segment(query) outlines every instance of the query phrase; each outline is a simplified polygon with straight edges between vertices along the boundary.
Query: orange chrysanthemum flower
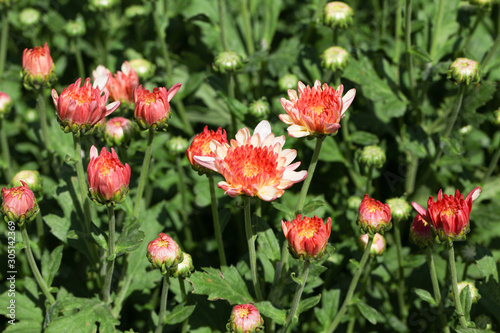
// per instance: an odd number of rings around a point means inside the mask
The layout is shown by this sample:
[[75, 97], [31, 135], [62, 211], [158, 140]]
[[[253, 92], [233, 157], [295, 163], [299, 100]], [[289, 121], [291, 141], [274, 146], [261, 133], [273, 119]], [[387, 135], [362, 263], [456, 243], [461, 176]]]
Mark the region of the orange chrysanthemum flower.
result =
[[321, 86], [321, 82], [317, 79], [313, 87], [305, 86], [302, 82], [298, 81], [298, 96], [296, 91], [289, 89], [288, 92], [289, 100], [282, 98], [281, 103], [287, 114], [283, 114], [279, 116], [282, 121], [289, 125], [288, 132], [291, 137], [317, 136], [335, 134], [340, 127], [339, 123], [345, 112], [352, 102], [355, 96], [356, 90], [351, 88], [342, 98], [343, 88], [341, 84], [336, 90], [325, 83]]
[[194, 160], [202, 166], [220, 173], [226, 180], [218, 183], [218, 187], [222, 189], [232, 197], [244, 194], [250, 196], [256, 196], [266, 201], [272, 201], [282, 196], [285, 190], [294, 184], [305, 179], [307, 171], [294, 172], [299, 167], [300, 162], [289, 164], [295, 159], [297, 152], [292, 149], [281, 150], [286, 140], [284, 136], [275, 137], [271, 130], [270, 122], [262, 121], [256, 127], [252, 136], [247, 128], [240, 129], [236, 135], [235, 140], [231, 140], [231, 144], [222, 143], [212, 140], [210, 144], [211, 150], [215, 153], [216, 157], [204, 156], [195, 156]]
[[283, 232], [288, 241], [290, 252], [294, 258], [307, 260], [314, 259], [319, 259], [324, 255], [331, 232], [331, 225], [332, 221], [330, 217], [327, 220], [326, 225], [322, 219], [315, 216], [311, 218], [298, 214], [296, 218], [291, 222], [281, 220]]
[[228, 144], [226, 131], [219, 127], [217, 131], [209, 130], [206, 125], [202, 133], [198, 134], [193, 138], [192, 142], [186, 152], [187, 157], [193, 168], [195, 170], [201, 175], [202, 174], [212, 173], [213, 171], [204, 167], [200, 165], [194, 160], [194, 156], [206, 156], [215, 157], [215, 155], [210, 148], [210, 143], [213, 139], [222, 144]]

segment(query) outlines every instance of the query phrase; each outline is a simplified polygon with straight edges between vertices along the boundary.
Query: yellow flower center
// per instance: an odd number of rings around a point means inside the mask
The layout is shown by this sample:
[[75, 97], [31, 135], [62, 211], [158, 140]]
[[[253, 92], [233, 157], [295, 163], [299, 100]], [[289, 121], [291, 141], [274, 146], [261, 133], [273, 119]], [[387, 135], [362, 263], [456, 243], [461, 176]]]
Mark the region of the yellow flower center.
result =
[[156, 243], [156, 245], [158, 248], [163, 247], [168, 247], [169, 243], [167, 240], [159, 239], [158, 239]]
[[277, 154], [273, 152], [271, 147], [254, 147], [251, 145], [244, 145], [230, 151], [225, 160], [231, 172], [233, 183], [249, 188], [256, 184], [264, 181], [271, 184], [273, 180], [279, 178], [281, 173], [277, 169]]
[[76, 89], [68, 92], [68, 97], [76, 101], [77, 105], [87, 104], [92, 102], [94, 100], [93, 95], [88, 89], [78, 88]]
[[324, 111], [325, 107], [321, 105], [317, 106], [311, 106], [310, 109], [312, 112], [316, 113], [316, 115], [319, 115]]
[[456, 215], [457, 213], [457, 211], [451, 207], [441, 212], [441, 214], [445, 215], [449, 217], [450, 216]]
[[249, 309], [245, 308], [240, 308], [237, 314], [241, 319], [244, 318], [248, 317], [250, 313]]
[[150, 105], [152, 103], [156, 102], [157, 98], [156, 94], [154, 93], [148, 93], [143, 95], [143, 101], [146, 105]]
[[304, 237], [308, 239], [312, 238], [317, 232], [318, 234], [319, 227], [317, 223], [313, 223], [310, 219], [306, 218], [300, 223], [294, 224], [297, 230], [297, 234], [302, 237]]

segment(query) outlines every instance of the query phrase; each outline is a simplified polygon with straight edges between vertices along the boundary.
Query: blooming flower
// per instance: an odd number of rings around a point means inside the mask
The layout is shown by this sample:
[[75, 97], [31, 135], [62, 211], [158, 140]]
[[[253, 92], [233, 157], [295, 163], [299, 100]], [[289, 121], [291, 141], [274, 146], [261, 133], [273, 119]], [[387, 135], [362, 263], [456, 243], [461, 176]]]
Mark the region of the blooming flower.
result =
[[167, 91], [165, 87], [154, 88], [152, 92], [140, 86], [135, 90], [134, 96], [135, 106], [134, 117], [139, 126], [143, 129], [151, 129], [155, 130], [160, 129], [164, 129], [168, 126], [167, 122], [170, 116], [170, 101], [181, 87], [181, 83], [177, 83]]
[[221, 144], [228, 144], [226, 131], [219, 127], [216, 132], [208, 129], [208, 126], [205, 126], [203, 132], [195, 136], [186, 152], [187, 157], [193, 168], [195, 170], [199, 172], [199, 174], [205, 174], [213, 172], [213, 171], [199, 164], [194, 160], [194, 156], [216, 157], [216, 155], [210, 148], [210, 144], [212, 140], [214, 140]]
[[114, 204], [123, 202], [128, 193], [129, 184], [131, 173], [130, 166], [126, 163], [124, 166], [120, 161], [116, 153], [111, 147], [111, 153], [107, 151], [106, 147], [103, 147], [99, 156], [96, 146], [92, 146], [90, 152], [90, 161], [87, 168], [89, 188], [89, 193], [92, 200], [100, 204]]
[[255, 129], [252, 136], [247, 128], [240, 129], [230, 144], [222, 143], [212, 140], [210, 144], [211, 151], [215, 153], [216, 157], [208, 156], [195, 156], [193, 160], [204, 167], [220, 173], [226, 179], [217, 185], [232, 197], [244, 194], [250, 196], [256, 196], [266, 201], [272, 201], [282, 196], [285, 190], [294, 184], [305, 179], [307, 171], [293, 171], [300, 166], [300, 162], [290, 164], [298, 153], [292, 149], [281, 150], [286, 140], [284, 136], [275, 137], [271, 131], [271, 127], [268, 121], [261, 121]]
[[135, 70], [131, 68], [129, 62], [125, 61], [121, 67], [121, 71], [117, 71], [115, 74], [111, 74], [106, 68], [97, 68], [94, 75], [109, 75], [109, 80], [106, 88], [109, 92], [111, 100], [132, 105], [134, 102], [134, 91], [139, 85], [139, 81], [138, 76]]
[[132, 137], [134, 133], [134, 124], [128, 119], [121, 117], [116, 117], [108, 120], [106, 123], [104, 131], [104, 136], [108, 145], [112, 146], [114, 145], [119, 146], [123, 144], [128, 143]]
[[413, 207], [422, 217], [426, 222], [430, 224], [436, 233], [439, 241], [444, 242], [448, 240], [456, 241], [457, 240], [465, 240], [467, 234], [470, 230], [469, 217], [472, 207], [473, 201], [477, 199], [481, 192], [481, 187], [476, 187], [466, 196], [465, 201], [462, 193], [457, 189], [454, 196], [443, 195], [442, 190], [439, 191], [436, 202], [432, 196], [430, 196], [427, 203], [427, 210], [415, 202], [411, 203]]
[[242, 304], [234, 306], [232, 310], [230, 319], [226, 327], [228, 332], [243, 333], [250, 333], [259, 331], [263, 329], [264, 322], [258, 310], [254, 305], [250, 304]]
[[431, 233], [431, 228], [430, 224], [425, 221], [419, 213], [415, 217], [411, 227], [409, 236], [411, 241], [415, 244], [423, 248], [432, 247], [434, 243], [434, 238]]
[[107, 82], [108, 78], [102, 75], [94, 82], [93, 87], [90, 83], [90, 78], [86, 79], [81, 88], [81, 78], [62, 91], [61, 95], [58, 95], [55, 89], [52, 89], [52, 96], [57, 112], [59, 122], [65, 133], [71, 132], [76, 133], [80, 132], [84, 133], [92, 130], [95, 125], [104, 118], [116, 110], [121, 103], [118, 101], [105, 105], [108, 99], [108, 94], [107, 92], [102, 95], [103, 89]]
[[[370, 254], [373, 255], [378, 256], [382, 255], [385, 250], [386, 244], [385, 237], [378, 233], [376, 233], [373, 238], [373, 242], [370, 249]], [[360, 236], [358, 240], [358, 244], [360, 247], [363, 252], [365, 250], [369, 239], [369, 234], [365, 234]]]
[[23, 52], [22, 62], [23, 70], [22, 72], [24, 85], [28, 89], [38, 89], [43, 86], [49, 86], [56, 80], [55, 71], [54, 73], [55, 66], [51, 57], [49, 46], [45, 43], [43, 47], [36, 46], [32, 49], [26, 48]]
[[12, 105], [12, 100], [8, 94], [0, 91], [0, 118], [3, 118], [3, 116], [9, 113]]
[[326, 224], [323, 223], [323, 219], [314, 216], [313, 218], [303, 217], [299, 213], [296, 218], [291, 222], [281, 220], [282, 227], [284, 234], [288, 241], [290, 252], [294, 258], [307, 260], [312, 259], [319, 259], [324, 255], [331, 231], [331, 217], [328, 218]]
[[26, 221], [30, 221], [34, 219], [39, 210], [34, 194], [25, 182], [21, 181], [22, 186], [14, 187], [9, 189], [3, 188], [1, 192], [3, 201], [2, 206], [0, 210], [3, 215], [6, 222], [13, 221], [17, 222], [21, 224]]
[[282, 121], [288, 125], [288, 133], [292, 137], [317, 136], [335, 134], [340, 127], [340, 121], [347, 109], [351, 104], [355, 96], [355, 89], [351, 89], [342, 97], [344, 87], [340, 84], [337, 90], [325, 83], [321, 86], [321, 82], [316, 80], [313, 88], [306, 86], [301, 82], [298, 83], [298, 96], [296, 91], [289, 89], [288, 94], [290, 100], [281, 97], [281, 103], [287, 114], [282, 114], [279, 116]]
[[183, 254], [180, 248], [176, 242], [170, 237], [164, 233], [160, 233], [158, 238], [154, 239], [153, 241], [149, 242], [147, 249], [147, 257], [155, 269], [156, 267], [162, 270], [162, 274], [167, 274], [170, 270], [175, 268], [183, 259]]
[[389, 230], [392, 226], [391, 219], [391, 211], [388, 205], [369, 197], [366, 193], [363, 199], [359, 208], [358, 225], [363, 233], [368, 233], [372, 235], [376, 233], [379, 233], [383, 235], [385, 230]]

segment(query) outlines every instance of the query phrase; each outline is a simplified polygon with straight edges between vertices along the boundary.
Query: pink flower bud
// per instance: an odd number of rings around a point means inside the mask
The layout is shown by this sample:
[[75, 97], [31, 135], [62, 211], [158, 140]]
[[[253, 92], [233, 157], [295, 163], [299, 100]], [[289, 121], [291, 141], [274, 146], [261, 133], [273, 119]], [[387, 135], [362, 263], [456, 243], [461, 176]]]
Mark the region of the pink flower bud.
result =
[[38, 89], [43, 86], [49, 86], [56, 80], [55, 71], [54, 73], [55, 66], [51, 57], [49, 46], [45, 43], [43, 47], [36, 46], [32, 49], [24, 49], [22, 60], [23, 70], [23, 80], [24, 84], [27, 89]]
[[23, 180], [21, 182], [22, 186], [17, 187], [13, 187], [9, 189], [3, 188], [1, 192], [3, 200], [2, 206], [0, 210], [3, 215], [6, 222], [13, 221], [23, 224], [26, 221], [30, 221], [34, 219], [39, 210], [34, 194]]
[[158, 238], [155, 239], [148, 244], [147, 251], [147, 256], [153, 267], [161, 269], [163, 275], [164, 274], [171, 273], [171, 270], [175, 270], [177, 265], [183, 260], [183, 254], [180, 248], [176, 242], [170, 237], [164, 233], [160, 233]]
[[109, 146], [119, 146], [129, 143], [135, 131], [134, 124], [129, 120], [125, 118], [121, 117], [115, 117], [107, 121], [104, 131], [104, 136], [106, 141]]
[[138, 76], [135, 70], [131, 68], [129, 62], [125, 61], [121, 67], [121, 71], [118, 71], [110, 77], [107, 87], [110, 94], [110, 98], [114, 101], [119, 101], [128, 105], [133, 105], [134, 101], [134, 91], [139, 85], [139, 81]]
[[373, 235], [376, 233], [384, 234], [384, 231], [388, 230], [392, 227], [391, 218], [391, 211], [388, 205], [369, 197], [366, 193], [363, 199], [359, 208], [358, 223], [362, 233], [367, 233]]
[[211, 141], [213, 140], [217, 141], [220, 145], [228, 144], [226, 131], [219, 127], [216, 132], [208, 129], [206, 125], [202, 133], [198, 134], [194, 137], [190, 146], [186, 151], [186, 155], [194, 170], [198, 171], [199, 175], [203, 174], [214, 173], [214, 171], [200, 165], [194, 160], [194, 156], [216, 157], [216, 154], [211, 150], [210, 145]]
[[431, 225], [423, 219], [421, 215], [419, 214], [415, 217], [410, 230], [410, 240], [415, 244], [423, 248], [428, 247], [432, 247], [434, 243], [434, 238], [431, 232]]
[[288, 241], [289, 246], [289, 250], [293, 257], [297, 259], [303, 259], [307, 260], [314, 259], [319, 259], [324, 255], [331, 231], [331, 218], [328, 218], [326, 224], [323, 223], [323, 219], [317, 217], [309, 218], [304, 216], [303, 219], [299, 213], [296, 218], [292, 222], [286, 221], [282, 221], [282, 227], [284, 234]]
[[[385, 250], [386, 246], [386, 242], [384, 237], [380, 234], [376, 233], [373, 237], [373, 241], [370, 250], [370, 254], [378, 256], [382, 255]], [[358, 245], [363, 252], [366, 248], [368, 242], [369, 236], [368, 234], [361, 235], [358, 241]]]
[[0, 119], [4, 117], [4, 115], [8, 114], [10, 112], [12, 104], [12, 101], [10, 97], [7, 93], [1, 92], [0, 93]]
[[237, 333], [250, 333], [260, 331], [264, 329], [264, 322], [258, 310], [254, 305], [250, 304], [235, 305], [232, 310], [230, 319], [226, 327], [227, 331]]

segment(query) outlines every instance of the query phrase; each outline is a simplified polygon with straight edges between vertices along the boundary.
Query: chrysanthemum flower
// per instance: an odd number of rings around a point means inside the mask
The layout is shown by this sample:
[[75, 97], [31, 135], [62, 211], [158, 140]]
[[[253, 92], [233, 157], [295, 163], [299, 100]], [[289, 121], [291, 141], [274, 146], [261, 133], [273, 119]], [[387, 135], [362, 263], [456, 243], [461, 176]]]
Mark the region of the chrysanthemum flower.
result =
[[107, 88], [109, 92], [111, 100], [115, 101], [119, 101], [128, 105], [133, 105], [134, 101], [134, 91], [139, 85], [139, 81], [138, 76], [135, 70], [131, 68], [129, 62], [125, 61], [121, 66], [121, 70], [110, 76]]
[[32, 49], [25, 49], [23, 52], [22, 62], [23, 66], [23, 72], [22, 70], [24, 86], [28, 89], [38, 89], [43, 86], [49, 86], [56, 80], [54, 63], [50, 54], [50, 50], [46, 42], [43, 46], [37, 46]]
[[180, 248], [178, 244], [169, 236], [163, 233], [160, 233], [158, 238], [154, 239], [153, 241], [149, 242], [147, 249], [147, 257], [155, 269], [156, 267], [162, 270], [162, 274], [172, 273], [171, 270], [175, 268], [183, 259], [183, 253]]
[[134, 124], [128, 119], [121, 117], [116, 117], [108, 120], [106, 123], [104, 130], [104, 136], [109, 146], [119, 146], [123, 144], [128, 143], [132, 137], [135, 131]]
[[317, 79], [313, 87], [305, 86], [302, 82], [298, 81], [298, 96], [296, 91], [289, 89], [288, 94], [290, 100], [281, 97], [281, 103], [287, 114], [282, 114], [279, 116], [282, 121], [289, 125], [288, 132], [291, 137], [319, 136], [326, 135], [335, 134], [340, 127], [340, 121], [347, 109], [351, 104], [355, 96], [356, 90], [352, 88], [342, 97], [344, 87], [341, 84], [336, 90], [325, 82], [321, 87], [321, 82]]
[[168, 125], [167, 123], [171, 113], [170, 108], [170, 102], [182, 85], [178, 82], [168, 90], [164, 87], [154, 88], [152, 92], [142, 87], [142, 85], [135, 89], [134, 96], [135, 107], [134, 114], [135, 119], [140, 128], [144, 130], [148, 129], [159, 130], [165, 129]]
[[416, 217], [415, 217], [411, 227], [409, 236], [411, 241], [420, 247], [424, 248], [428, 247], [432, 247], [434, 243], [434, 238], [431, 232], [431, 225], [423, 219], [421, 215], [418, 213]]
[[232, 310], [230, 319], [227, 325], [228, 332], [241, 333], [250, 333], [257, 332], [263, 329], [264, 321], [260, 314], [258, 310], [254, 305], [250, 304], [243, 304], [234, 306]]
[[323, 219], [316, 217], [310, 218], [305, 216], [302, 218], [301, 214], [298, 214], [296, 218], [292, 222], [281, 220], [283, 232], [288, 241], [290, 252], [294, 258], [307, 260], [312, 259], [319, 259], [324, 255], [331, 231], [331, 217], [328, 218], [326, 224], [323, 223]]
[[34, 219], [39, 210], [34, 194], [25, 182], [21, 180], [21, 186], [15, 187], [8, 189], [4, 187], [1, 192], [3, 201], [0, 211], [4, 216], [5, 222], [14, 221], [22, 224], [26, 221], [30, 221]]
[[218, 187], [222, 189], [232, 197], [240, 195], [256, 196], [266, 201], [272, 201], [282, 196], [285, 190], [294, 184], [305, 179], [308, 171], [293, 171], [299, 167], [300, 162], [289, 164], [295, 159], [297, 152], [292, 149], [282, 149], [285, 142], [285, 136], [275, 137], [271, 131], [271, 127], [268, 121], [261, 121], [255, 129], [252, 136], [247, 128], [240, 129], [236, 135], [235, 140], [231, 140], [230, 145], [212, 140], [210, 144], [211, 151], [215, 153], [216, 157], [204, 156], [195, 156], [194, 159], [198, 164], [221, 174], [226, 180], [218, 183]]
[[216, 155], [210, 148], [210, 144], [213, 139], [221, 144], [228, 144], [226, 131], [219, 127], [217, 131], [209, 130], [206, 125], [202, 133], [198, 134], [194, 137], [190, 146], [186, 151], [186, 155], [194, 170], [198, 171], [199, 174], [205, 174], [213, 172], [212, 170], [208, 169], [197, 163], [194, 159], [195, 156], [215, 157]]
[[391, 211], [389, 206], [377, 200], [370, 198], [368, 194], [365, 194], [364, 199], [363, 199], [359, 208], [358, 225], [363, 233], [367, 233], [372, 235], [376, 233], [379, 233], [383, 235], [385, 231], [389, 230], [392, 226], [391, 219]]
[[411, 203], [413, 207], [422, 217], [426, 222], [430, 223], [437, 235], [439, 241], [444, 242], [448, 240], [456, 241], [457, 240], [465, 240], [467, 234], [470, 230], [469, 216], [472, 208], [473, 201], [477, 199], [481, 192], [481, 187], [476, 187], [466, 196], [465, 201], [462, 193], [457, 189], [454, 196], [443, 195], [442, 190], [439, 191], [436, 202], [432, 196], [428, 197], [427, 210], [415, 202]]

